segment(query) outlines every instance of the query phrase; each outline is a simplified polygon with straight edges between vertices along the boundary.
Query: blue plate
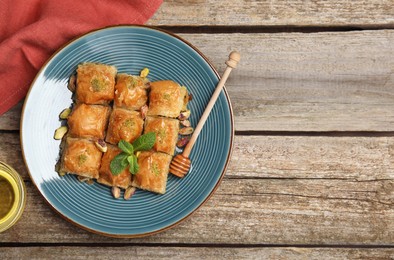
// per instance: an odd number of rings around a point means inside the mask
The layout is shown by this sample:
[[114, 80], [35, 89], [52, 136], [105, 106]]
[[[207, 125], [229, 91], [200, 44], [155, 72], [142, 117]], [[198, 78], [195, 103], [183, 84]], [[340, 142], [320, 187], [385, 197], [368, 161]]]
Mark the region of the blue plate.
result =
[[143, 26], [115, 26], [91, 32], [71, 42], [60, 50], [45, 64], [36, 77], [25, 100], [21, 122], [21, 136], [23, 155], [32, 180], [42, 195], [52, 208], [67, 220], [87, 230], [104, 235], [119, 237], [134, 237], [148, 235], [170, 228], [187, 217], [203, 204], [212, 194], [218, 186], [223, 176], [230, 157], [233, 139], [233, 117], [230, 103], [226, 90], [222, 91], [191, 153], [192, 168], [188, 175], [182, 179], [169, 175], [166, 194], [158, 195], [138, 189], [130, 201], [112, 199], [110, 188], [97, 183], [90, 185], [79, 182], [75, 176], [69, 175], [60, 178], [54, 169], [59, 155], [59, 141], [53, 139], [54, 132], [61, 124], [58, 118], [60, 112], [72, 103], [71, 93], [67, 88], [68, 77], [76, 70], [77, 65], [82, 62], [98, 62], [117, 66], [119, 72], [138, 74], [142, 68], [147, 67], [151, 70], [148, 77], [151, 81], [170, 79], [186, 86], [193, 95], [193, 99], [188, 106], [192, 112], [191, 123], [195, 127], [219, 80], [218, 73], [204, 56], [193, 46], [180, 38], [165, 31]]

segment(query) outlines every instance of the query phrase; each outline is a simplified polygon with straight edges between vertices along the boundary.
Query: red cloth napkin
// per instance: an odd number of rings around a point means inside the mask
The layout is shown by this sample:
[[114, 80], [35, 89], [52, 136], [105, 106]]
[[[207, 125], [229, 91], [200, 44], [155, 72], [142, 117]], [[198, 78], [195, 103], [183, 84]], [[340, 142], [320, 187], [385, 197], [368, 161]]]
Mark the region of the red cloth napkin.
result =
[[143, 24], [151, 17], [161, 4], [162, 0], [61, 0], [0, 0], [0, 115], [19, 102], [26, 94], [35, 75], [48, 58], [60, 47], [75, 37], [92, 30], [110, 25], [125, 24]]

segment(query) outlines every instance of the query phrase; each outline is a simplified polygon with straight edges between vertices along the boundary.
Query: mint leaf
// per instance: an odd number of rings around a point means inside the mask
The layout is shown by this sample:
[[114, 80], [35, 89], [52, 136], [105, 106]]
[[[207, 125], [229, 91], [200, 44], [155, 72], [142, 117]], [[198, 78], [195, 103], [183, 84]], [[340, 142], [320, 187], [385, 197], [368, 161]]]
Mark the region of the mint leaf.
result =
[[154, 132], [150, 132], [141, 136], [133, 142], [132, 146], [134, 147], [134, 151], [144, 151], [152, 149], [153, 146], [156, 140], [156, 135]]
[[130, 155], [132, 155], [134, 152], [133, 145], [132, 145], [128, 142], [124, 140], [120, 140], [118, 144], [118, 147], [124, 152]]
[[138, 172], [139, 168], [139, 166], [137, 162], [137, 157], [135, 155], [131, 155], [127, 157], [127, 160], [129, 164], [129, 169], [130, 173], [135, 174]]
[[134, 166], [135, 172], [136, 174], [139, 170], [139, 166], [137, 161], [137, 157], [135, 156], [133, 157], [134, 161]]
[[128, 159], [127, 161], [128, 154], [126, 153], [121, 153], [114, 157], [110, 164], [110, 171], [111, 171], [113, 175], [118, 175], [126, 168], [128, 164]]

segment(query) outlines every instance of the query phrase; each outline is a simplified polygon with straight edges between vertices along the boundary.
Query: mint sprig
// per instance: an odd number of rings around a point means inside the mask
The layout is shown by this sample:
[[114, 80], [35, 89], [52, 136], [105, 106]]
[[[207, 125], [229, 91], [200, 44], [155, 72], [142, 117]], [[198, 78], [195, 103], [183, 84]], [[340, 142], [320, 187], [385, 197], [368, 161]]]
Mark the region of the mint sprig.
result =
[[110, 169], [113, 175], [119, 175], [129, 165], [129, 170], [131, 174], [135, 174], [139, 171], [139, 166], [137, 162], [137, 158], [134, 152], [141, 151], [151, 150], [156, 140], [156, 136], [154, 132], [150, 132], [143, 135], [138, 138], [131, 144], [124, 140], [119, 140], [118, 147], [123, 151], [113, 158], [110, 164]]
[[156, 135], [155, 132], [150, 132], [141, 136], [133, 142], [132, 146], [134, 147], [134, 151], [144, 151], [152, 149], [156, 139]]
[[120, 140], [118, 144], [118, 147], [124, 152], [128, 154], [132, 154], [134, 153], [134, 149], [133, 145], [128, 142], [124, 140]]
[[128, 164], [128, 159], [127, 161], [128, 154], [126, 153], [121, 153], [114, 157], [110, 164], [110, 169], [113, 175], [118, 175], [126, 168]]

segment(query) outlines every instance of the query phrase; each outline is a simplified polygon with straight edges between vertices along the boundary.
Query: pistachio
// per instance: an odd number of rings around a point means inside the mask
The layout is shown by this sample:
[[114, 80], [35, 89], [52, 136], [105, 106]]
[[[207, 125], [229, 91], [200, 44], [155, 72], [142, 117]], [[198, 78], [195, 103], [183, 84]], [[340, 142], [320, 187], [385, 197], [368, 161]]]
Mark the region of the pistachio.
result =
[[179, 131], [179, 134], [182, 135], [189, 135], [193, 133], [194, 129], [191, 127], [183, 127], [185, 128], [181, 128]]
[[180, 148], [185, 147], [183, 146], [187, 146], [185, 145], [190, 141], [190, 137], [182, 137], [182, 138], [178, 140], [176, 146]]
[[78, 176], [77, 179], [81, 182], [86, 182], [91, 178], [83, 176], [82, 176]]
[[59, 160], [55, 165], [55, 171], [59, 173], [61, 170], [61, 163]]
[[71, 109], [69, 108], [64, 109], [60, 114], [59, 117], [61, 119], [67, 119], [71, 112]]
[[120, 188], [119, 188], [115, 186], [113, 187], [112, 188], [112, 194], [115, 199], [118, 199], [120, 196]]
[[95, 140], [95, 144], [98, 149], [102, 152], [104, 153], [107, 152], [107, 145], [104, 140], [100, 139], [99, 138], [96, 142]]
[[140, 112], [142, 119], [145, 119], [146, 115], [148, 111], [148, 107], [149, 106], [145, 105], [141, 107]]
[[68, 129], [68, 127], [66, 126], [62, 126], [60, 127], [55, 130], [54, 139], [58, 140], [62, 139], [65, 134], [67, 133]]
[[147, 68], [143, 68], [145, 69], [142, 69], [140, 73], [140, 77], [145, 78], [147, 77], [149, 73], [149, 69]]
[[138, 158], [141, 153], [141, 151], [137, 151], [135, 154], [137, 158]]
[[181, 112], [179, 116], [178, 117], [179, 120], [185, 120], [189, 118], [191, 113], [190, 110], [186, 110], [186, 111]]
[[58, 172], [59, 176], [61, 176], [62, 177], [66, 175], [66, 172], [64, 171], [60, 171]]
[[131, 186], [127, 188], [124, 193], [124, 198], [125, 200], [129, 200], [135, 192], [136, 190], [136, 188]]
[[68, 88], [71, 92], [75, 92], [76, 86], [76, 75], [72, 75], [69, 80], [68, 84]]
[[190, 127], [191, 126], [191, 122], [188, 120], [184, 120], [180, 121], [180, 124], [185, 127]]

